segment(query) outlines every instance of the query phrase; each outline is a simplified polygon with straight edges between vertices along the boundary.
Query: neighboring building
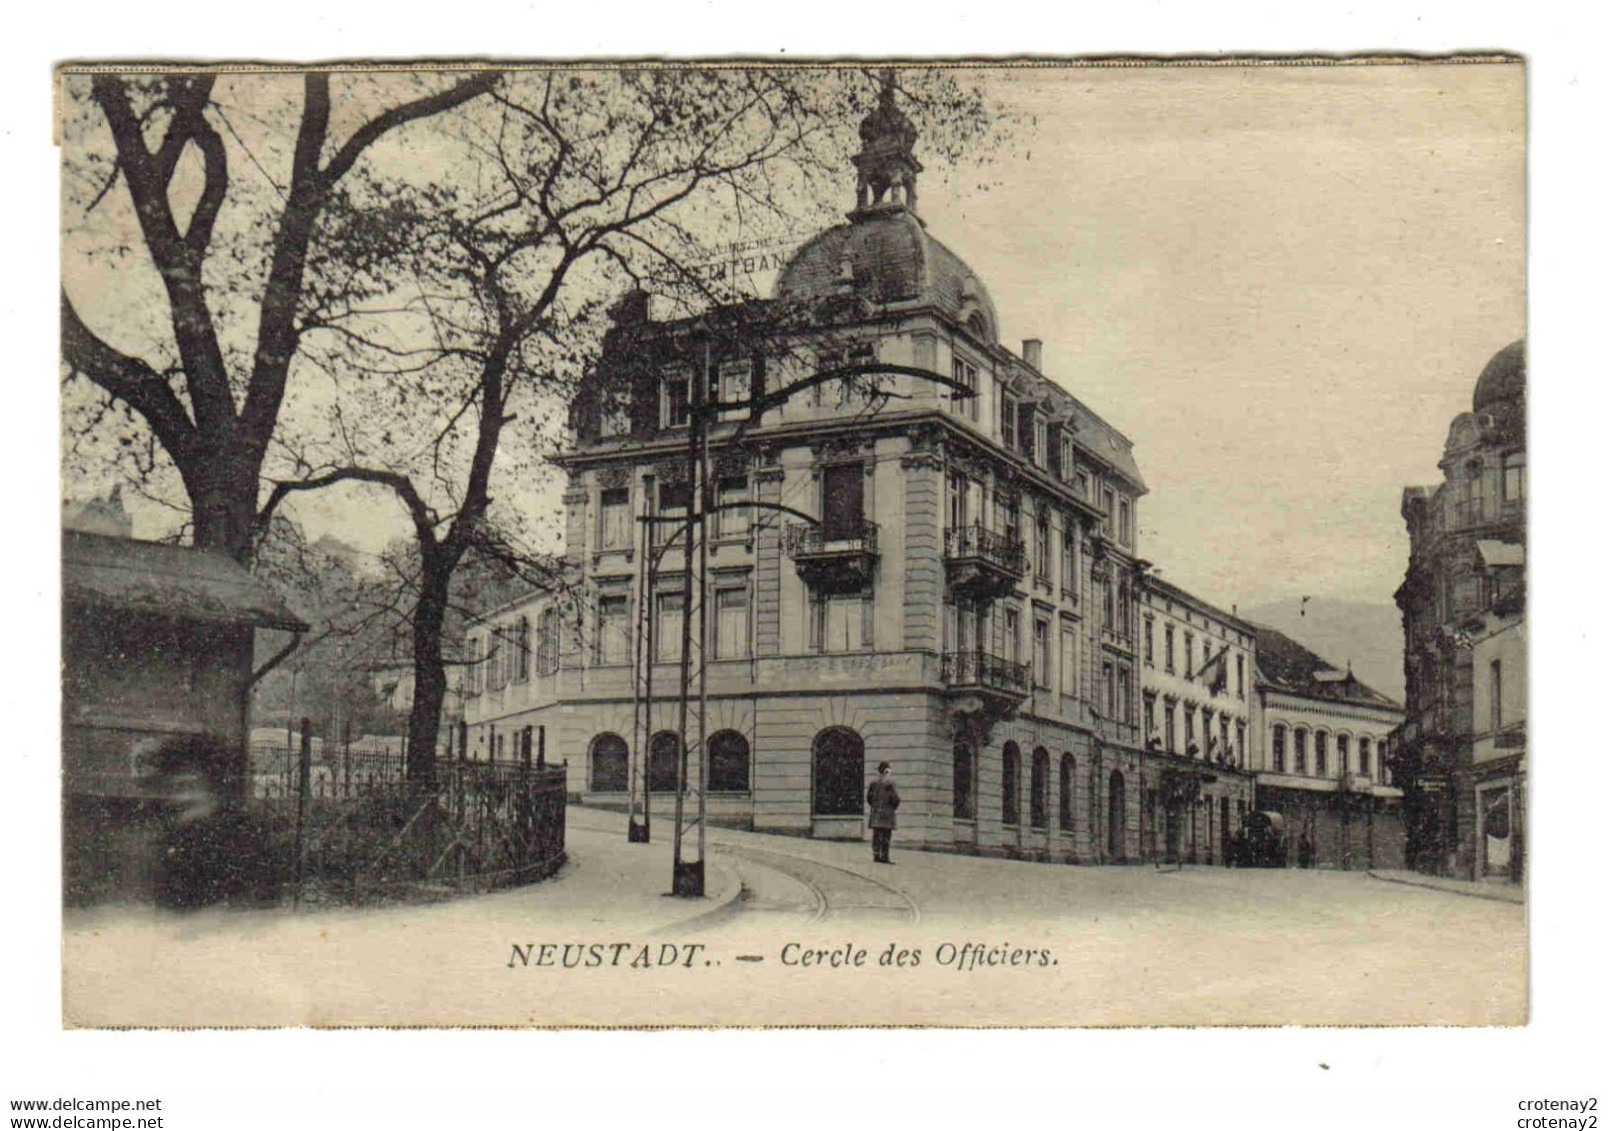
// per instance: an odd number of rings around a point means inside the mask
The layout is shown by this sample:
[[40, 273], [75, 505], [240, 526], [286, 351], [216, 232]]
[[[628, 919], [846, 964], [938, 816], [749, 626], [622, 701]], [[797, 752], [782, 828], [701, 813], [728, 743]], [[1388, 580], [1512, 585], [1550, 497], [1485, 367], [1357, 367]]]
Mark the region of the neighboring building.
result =
[[1404, 863], [1404, 833], [1401, 814], [1402, 791], [1391, 783], [1387, 751], [1388, 737], [1404, 718], [1399, 704], [1357, 680], [1349, 667], [1342, 671], [1281, 632], [1257, 625], [1255, 713], [1258, 736], [1253, 746], [1257, 809], [1284, 816], [1286, 845], [1293, 865], [1303, 838], [1310, 846], [1317, 867], [1345, 869], [1400, 869]]
[[87, 500], [63, 502], [62, 529], [127, 539], [133, 536], [133, 524], [121, 499], [121, 484], [113, 487], [106, 498], [95, 497]]
[[1256, 666], [1256, 631], [1254, 626], [1205, 602], [1148, 572], [1141, 581], [1140, 636], [1142, 700], [1141, 731], [1150, 755], [1150, 779], [1157, 784], [1144, 796], [1148, 830], [1153, 830], [1152, 852], [1161, 859], [1222, 863], [1228, 839], [1238, 830], [1255, 797], [1250, 770], [1254, 737], [1251, 688]]
[[1396, 594], [1405, 632], [1406, 719], [1393, 743], [1396, 770], [1406, 795], [1409, 855], [1416, 869], [1471, 878], [1498, 875], [1522, 880], [1527, 662], [1524, 643], [1526, 495], [1526, 372], [1523, 340], [1501, 349], [1486, 366], [1475, 387], [1472, 410], [1453, 419], [1441, 463], [1444, 481], [1436, 487], [1407, 487], [1401, 507], [1412, 545], [1406, 578]]
[[215, 735], [233, 761], [224, 777], [244, 791], [255, 632], [264, 628], [299, 634], [307, 628], [274, 593], [224, 553], [67, 530], [63, 535], [63, 742], [64, 890], [69, 901], [142, 894], [141, 867], [150, 863], [129, 846], [159, 801], [142, 758], [169, 737], [186, 734]]
[[734, 509], [714, 519], [709, 555], [708, 743], [711, 821], [825, 837], [862, 837], [866, 786], [882, 759], [893, 763], [902, 797], [899, 840], [908, 846], [1079, 861], [1137, 861], [1155, 852], [1144, 802], [1159, 790], [1162, 763], [1144, 752], [1140, 729], [1138, 504], [1146, 489], [1128, 440], [1051, 378], [1038, 341], [1024, 342], [1020, 357], [998, 341], [998, 319], [984, 283], [914, 212], [914, 132], [888, 93], [861, 126], [858, 204], [847, 220], [806, 242], [781, 271], [772, 300], [747, 304], [734, 318], [788, 330], [746, 339], [706, 320], [654, 322], [641, 295], [620, 304], [601, 365], [576, 402], [574, 446], [559, 461], [568, 472], [566, 556], [582, 577], [575, 599], [527, 598], [485, 617], [469, 635], [474, 657], [465, 696], [470, 756], [515, 758], [535, 734], [546, 738], [548, 759], [568, 761], [571, 791], [591, 803], [624, 805], [633, 738], [634, 655], [654, 628], [656, 706], [646, 755], [657, 812], [669, 806], [677, 752], [672, 699], [683, 616], [680, 546], [665, 548], [658, 589], [642, 601], [644, 553], [638, 516], [683, 514], [689, 502], [684, 474], [689, 380], [706, 381], [722, 401], [866, 359], [940, 372], [976, 391], [970, 399], [908, 374], [885, 379], [893, 398], [865, 404], [847, 383], [820, 385], [751, 421], [714, 424], [710, 452], [721, 503], [751, 499], [788, 505], [821, 518], [817, 528]]

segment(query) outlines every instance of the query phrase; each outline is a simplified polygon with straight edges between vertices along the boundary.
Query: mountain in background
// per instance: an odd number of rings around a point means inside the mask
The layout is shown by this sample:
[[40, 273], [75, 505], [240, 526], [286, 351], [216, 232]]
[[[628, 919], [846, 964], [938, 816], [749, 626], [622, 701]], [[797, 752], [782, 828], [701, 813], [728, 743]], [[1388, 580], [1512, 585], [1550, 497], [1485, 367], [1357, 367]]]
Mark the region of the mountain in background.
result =
[[1344, 671], [1349, 661], [1356, 676], [1365, 684], [1399, 702], [1404, 701], [1403, 637], [1400, 611], [1393, 604], [1389, 605], [1312, 597], [1304, 606], [1298, 597], [1237, 610], [1240, 617], [1276, 629], [1329, 661], [1337, 670]]

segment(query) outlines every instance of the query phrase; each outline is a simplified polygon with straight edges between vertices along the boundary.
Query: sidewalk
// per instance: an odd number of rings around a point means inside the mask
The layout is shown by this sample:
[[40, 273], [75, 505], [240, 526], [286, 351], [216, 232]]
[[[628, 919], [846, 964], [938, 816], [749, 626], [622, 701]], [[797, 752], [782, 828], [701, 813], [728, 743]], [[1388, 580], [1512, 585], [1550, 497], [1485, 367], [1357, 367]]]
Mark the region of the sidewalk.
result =
[[1381, 870], [1368, 871], [1370, 877], [1387, 882], [1415, 886], [1477, 898], [1522, 905], [1526, 900], [1524, 887], [1504, 882], [1479, 882], [1427, 875], [1405, 870]]
[[543, 911], [576, 913], [583, 920], [631, 923], [661, 931], [722, 912], [740, 896], [740, 883], [734, 871], [716, 859], [709, 859], [705, 874], [706, 895], [701, 899], [677, 899], [670, 896], [673, 855], [672, 823], [668, 818], [654, 822], [652, 843], [645, 845], [627, 841], [628, 818], [625, 814], [570, 805], [566, 813], [567, 862], [560, 872], [543, 884], [523, 889], [526, 905], [539, 905]]

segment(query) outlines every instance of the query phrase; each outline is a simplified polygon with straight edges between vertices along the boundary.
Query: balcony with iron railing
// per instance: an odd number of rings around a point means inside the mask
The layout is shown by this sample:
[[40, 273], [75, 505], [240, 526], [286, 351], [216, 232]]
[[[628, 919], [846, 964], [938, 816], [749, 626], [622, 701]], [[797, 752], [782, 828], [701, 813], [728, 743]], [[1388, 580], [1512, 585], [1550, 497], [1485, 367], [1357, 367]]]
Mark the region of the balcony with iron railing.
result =
[[945, 556], [950, 587], [954, 593], [976, 600], [990, 600], [1012, 592], [1027, 574], [1026, 544], [1019, 538], [990, 530], [978, 524], [946, 529]]
[[870, 580], [878, 554], [878, 526], [872, 522], [861, 520], [855, 522], [818, 525], [793, 524], [785, 530], [785, 549], [806, 584], [822, 593], [860, 590]]
[[1013, 661], [981, 650], [969, 650], [944, 654], [942, 677], [944, 683], [953, 692], [979, 694], [1014, 704], [1023, 700], [1030, 694], [1032, 683], [1030, 664]]

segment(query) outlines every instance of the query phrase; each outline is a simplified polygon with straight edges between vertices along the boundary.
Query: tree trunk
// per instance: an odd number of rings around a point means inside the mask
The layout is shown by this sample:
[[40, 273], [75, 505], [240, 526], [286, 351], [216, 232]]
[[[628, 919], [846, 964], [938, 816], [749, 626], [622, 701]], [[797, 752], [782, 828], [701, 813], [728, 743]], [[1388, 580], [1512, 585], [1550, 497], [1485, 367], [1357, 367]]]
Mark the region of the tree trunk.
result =
[[408, 731], [407, 775], [416, 788], [433, 784], [441, 716], [447, 685], [442, 649], [442, 637], [448, 604], [448, 592], [451, 570], [427, 555], [421, 571], [421, 592], [413, 614], [413, 659], [415, 684]]
[[208, 445], [211, 451], [197, 459], [179, 463], [179, 469], [191, 501], [194, 545], [201, 548], [222, 550], [243, 566], [250, 567], [255, 553], [255, 521], [257, 513], [260, 459], [254, 459], [229, 444]]

